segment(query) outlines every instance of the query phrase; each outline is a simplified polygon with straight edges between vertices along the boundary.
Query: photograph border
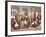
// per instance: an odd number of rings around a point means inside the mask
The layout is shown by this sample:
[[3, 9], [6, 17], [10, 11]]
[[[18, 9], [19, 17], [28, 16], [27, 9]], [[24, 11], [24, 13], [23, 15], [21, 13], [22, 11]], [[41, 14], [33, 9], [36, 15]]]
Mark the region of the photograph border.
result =
[[[5, 36], [21, 36], [32, 35], [38, 35], [45, 34], [45, 3], [41, 2], [34, 2], [22, 1], [5, 1]], [[44, 33], [40, 33], [32, 34], [25, 34], [13, 35], [8, 35], [8, 27], [7, 29], [8, 25], [7, 26], [8, 22], [7, 24], [8, 19], [8, 15], [7, 17], [8, 13], [8, 9], [7, 5], [8, 7], [8, 2], [16, 2], [27, 3], [33, 3], [40, 4], [44, 4]]]

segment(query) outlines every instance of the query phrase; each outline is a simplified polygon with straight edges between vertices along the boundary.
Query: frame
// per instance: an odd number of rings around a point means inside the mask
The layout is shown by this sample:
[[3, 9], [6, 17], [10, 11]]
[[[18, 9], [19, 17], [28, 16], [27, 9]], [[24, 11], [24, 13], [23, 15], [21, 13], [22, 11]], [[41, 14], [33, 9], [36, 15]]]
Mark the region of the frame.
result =
[[[41, 34], [45, 34], [45, 3], [42, 3], [42, 2], [27, 2], [27, 1], [5, 1], [5, 36], [25, 36], [25, 35], [41, 35]], [[17, 21], [17, 25], [15, 24], [14, 25], [12, 24], [13, 23], [13, 20], [15, 20], [16, 19], [15, 23]], [[18, 22], [18, 16], [20, 20], [20, 17], [24, 17]], [[33, 21], [37, 21], [37, 22], [33, 22]], [[37, 15], [40, 15], [40, 16], [37, 16]], [[37, 20], [35, 20], [35, 17]], [[39, 18], [37, 19], [37, 17]], [[30, 22], [30, 20], [32, 21]], [[14, 18], [16, 18], [14, 19]], [[30, 23], [32, 23], [30, 24]], [[39, 26], [39, 25], [41, 25]], [[33, 30], [31, 31], [31, 30]], [[26, 12], [27, 11], [27, 12]], [[34, 19], [33, 19], [34, 18]], [[26, 21], [26, 22], [25, 21]], [[28, 21], [28, 22], [27, 21]], [[40, 21], [40, 22], [39, 22]], [[24, 22], [25, 22], [25, 23]], [[32, 22], [33, 22], [33, 23]], [[34, 23], [34, 24], [33, 24]], [[20, 25], [20, 26], [19, 25]], [[22, 26], [21, 25], [22, 25]], [[24, 27], [25, 26], [25, 27]]]

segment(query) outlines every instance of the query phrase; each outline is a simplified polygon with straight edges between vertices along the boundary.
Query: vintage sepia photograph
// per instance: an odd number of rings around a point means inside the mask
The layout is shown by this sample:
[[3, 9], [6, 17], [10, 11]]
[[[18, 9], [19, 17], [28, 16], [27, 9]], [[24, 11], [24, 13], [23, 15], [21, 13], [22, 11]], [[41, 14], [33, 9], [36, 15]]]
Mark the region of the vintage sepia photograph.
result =
[[44, 29], [45, 29], [44, 25], [45, 27], [44, 23], [44, 19], [45, 15], [44, 17], [45, 9], [45, 4], [43, 3], [38, 3], [34, 2], [36, 3], [30, 2], [19, 2], [16, 1], [12, 2], [7, 2], [7, 7], [6, 5], [7, 9], [6, 12], [7, 10], [7, 24], [6, 28], [7, 26], [8, 35], [21, 35], [19, 34], [23, 35], [27, 35], [28, 34], [32, 35], [35, 34], [33, 35], [37, 34], [35, 35], [40, 34], [44, 34]]
[[24, 31], [28, 30], [26, 31], [31, 30], [29, 31], [34, 30], [41, 30], [41, 7], [35, 6], [21, 6], [11, 5], [11, 31]]

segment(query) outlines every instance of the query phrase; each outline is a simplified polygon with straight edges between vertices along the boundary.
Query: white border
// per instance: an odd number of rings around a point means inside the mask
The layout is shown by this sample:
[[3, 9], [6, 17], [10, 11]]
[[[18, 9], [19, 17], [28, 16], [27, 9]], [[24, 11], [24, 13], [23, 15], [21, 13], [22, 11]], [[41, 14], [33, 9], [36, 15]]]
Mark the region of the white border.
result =
[[[14, 35], [25, 34], [33, 34], [40, 33], [44, 33], [44, 4], [40, 4], [28, 3], [24, 3], [12, 2], [8, 2], [8, 26], [7, 24], [8, 28], [8, 35]], [[33, 31], [27, 31], [15, 32], [11, 32], [11, 5], [15, 5], [24, 6], [41, 6], [41, 17], [42, 15], [41, 19], [42, 17], [41, 24], [41, 30]]]

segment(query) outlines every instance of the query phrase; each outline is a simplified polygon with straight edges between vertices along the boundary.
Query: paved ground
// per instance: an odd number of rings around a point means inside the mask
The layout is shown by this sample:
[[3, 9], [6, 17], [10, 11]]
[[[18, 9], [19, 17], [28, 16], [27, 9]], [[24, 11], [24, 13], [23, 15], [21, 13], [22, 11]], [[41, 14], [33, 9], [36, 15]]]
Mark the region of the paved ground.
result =
[[31, 27], [23, 29], [15, 29], [11, 28], [12, 33], [13, 32], [20, 31], [30, 31], [34, 30], [32, 31], [41, 30], [41, 26], [40, 25], [35, 28]]

